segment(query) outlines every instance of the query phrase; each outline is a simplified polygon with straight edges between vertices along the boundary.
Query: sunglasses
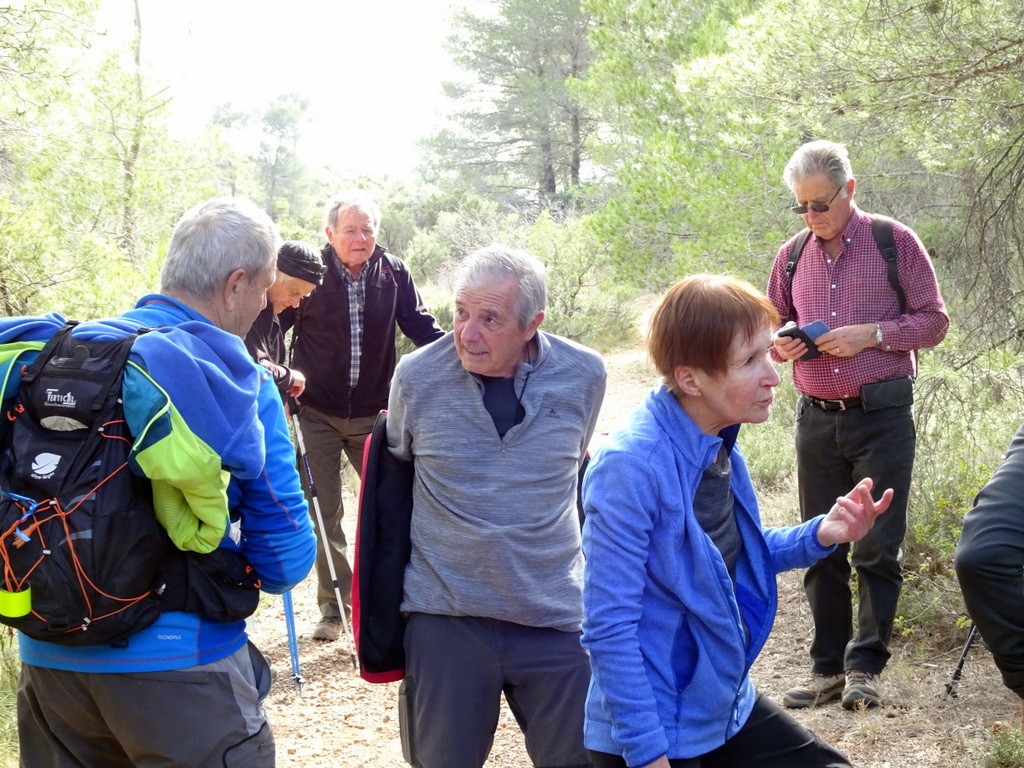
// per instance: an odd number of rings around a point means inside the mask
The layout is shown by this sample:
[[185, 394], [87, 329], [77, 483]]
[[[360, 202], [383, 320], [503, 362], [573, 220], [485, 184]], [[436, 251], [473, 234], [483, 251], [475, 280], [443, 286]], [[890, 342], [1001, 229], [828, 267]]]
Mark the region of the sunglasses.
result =
[[832, 197], [827, 203], [813, 202], [797, 205], [790, 208], [792, 212], [799, 215], [807, 214], [809, 209], [817, 213], [825, 213], [829, 211], [831, 204], [842, 190], [844, 186], [840, 186]]

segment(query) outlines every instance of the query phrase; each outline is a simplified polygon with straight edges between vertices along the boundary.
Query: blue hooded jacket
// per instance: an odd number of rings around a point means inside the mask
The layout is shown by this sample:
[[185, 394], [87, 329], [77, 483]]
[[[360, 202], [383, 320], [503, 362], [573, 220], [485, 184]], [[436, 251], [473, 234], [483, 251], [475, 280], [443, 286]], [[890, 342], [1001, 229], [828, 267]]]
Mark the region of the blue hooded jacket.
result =
[[[279, 395], [269, 375], [251, 360], [240, 338], [216, 327], [205, 317], [170, 297], [150, 294], [120, 318], [82, 323], [73, 332], [73, 336], [89, 339], [117, 339], [144, 326], [155, 330], [140, 336], [133, 346], [123, 385], [126, 417], [134, 434], [169, 398], [170, 408], [180, 414], [186, 428], [219, 455], [221, 466], [231, 474], [226, 501], [231, 520], [220, 546], [243, 551], [260, 578], [263, 590], [280, 594], [306, 577], [315, 558], [315, 538], [295, 466], [293, 449]], [[189, 613], [165, 612], [153, 625], [131, 636], [126, 647], [98, 646], [69, 647], [18, 636], [22, 661], [31, 665], [83, 672], [143, 672], [185, 668], [218, 660], [241, 648], [247, 640], [244, 621], [224, 623], [209, 621]], [[58, 313], [38, 317], [0, 319], [0, 345], [45, 341], [66, 322]], [[6, 398], [16, 391], [20, 375], [7, 370], [1, 380]], [[17, 364], [30, 364], [35, 352], [17, 356]], [[156, 431], [173, 428], [182, 421], [167, 420]]]

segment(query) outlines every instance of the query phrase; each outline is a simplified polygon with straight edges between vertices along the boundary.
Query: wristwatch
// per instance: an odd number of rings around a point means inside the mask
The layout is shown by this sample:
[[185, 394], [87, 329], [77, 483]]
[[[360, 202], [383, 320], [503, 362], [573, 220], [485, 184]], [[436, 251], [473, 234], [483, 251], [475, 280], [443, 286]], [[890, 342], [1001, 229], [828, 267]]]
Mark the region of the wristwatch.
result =
[[883, 332], [880, 325], [876, 323], [876, 328], [875, 335], [876, 345], [880, 347], [883, 342]]

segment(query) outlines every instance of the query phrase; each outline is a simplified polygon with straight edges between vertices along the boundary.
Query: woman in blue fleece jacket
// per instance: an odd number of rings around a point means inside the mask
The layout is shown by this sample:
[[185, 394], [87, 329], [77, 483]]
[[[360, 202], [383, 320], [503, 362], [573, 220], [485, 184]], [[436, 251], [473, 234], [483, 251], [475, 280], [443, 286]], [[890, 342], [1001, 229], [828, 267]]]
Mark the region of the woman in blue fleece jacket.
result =
[[595, 768], [664, 768], [850, 766], [846, 759], [754, 689], [748, 671], [770, 633], [777, 605], [776, 573], [808, 566], [841, 543], [860, 539], [891, 501], [891, 489], [874, 502], [871, 479], [865, 479], [823, 515], [795, 527], [762, 529], [751, 479], [735, 442], [740, 424], [766, 421], [779, 378], [767, 353], [779, 317], [770, 302], [749, 284], [732, 278], [698, 275], [683, 280], [667, 293], [652, 317], [648, 349], [665, 382], [595, 454], [584, 481], [583, 497], [586, 519], [582, 540], [585, 554], [583, 643], [590, 653], [593, 676], [586, 706], [585, 741]]

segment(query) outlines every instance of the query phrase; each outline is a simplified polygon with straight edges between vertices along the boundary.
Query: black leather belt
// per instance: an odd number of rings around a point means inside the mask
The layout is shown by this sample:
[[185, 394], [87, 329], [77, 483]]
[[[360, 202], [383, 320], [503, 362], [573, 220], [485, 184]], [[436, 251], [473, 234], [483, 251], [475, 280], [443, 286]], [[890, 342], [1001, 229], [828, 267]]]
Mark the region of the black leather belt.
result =
[[861, 406], [862, 399], [858, 397], [844, 399], [826, 400], [804, 395], [804, 398], [813, 405], [827, 411], [842, 411]]

